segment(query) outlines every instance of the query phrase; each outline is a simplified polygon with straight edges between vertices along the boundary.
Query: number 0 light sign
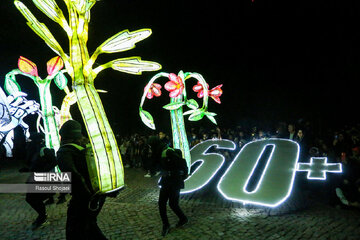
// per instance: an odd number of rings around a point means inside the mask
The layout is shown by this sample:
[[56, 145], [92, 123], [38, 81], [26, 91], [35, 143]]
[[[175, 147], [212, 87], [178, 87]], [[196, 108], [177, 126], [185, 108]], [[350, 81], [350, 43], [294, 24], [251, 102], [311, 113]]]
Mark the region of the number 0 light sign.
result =
[[[270, 207], [275, 207], [281, 204], [290, 196], [297, 171], [307, 171], [307, 179], [322, 180], [326, 180], [326, 172], [342, 173], [342, 167], [340, 163], [327, 163], [327, 158], [311, 158], [309, 163], [298, 163], [300, 148], [296, 142], [285, 139], [275, 139], [270, 139], [254, 141], [247, 143], [236, 156], [219, 181], [217, 187], [222, 196], [229, 200], [242, 202], [246, 204], [260, 205]], [[190, 176], [185, 181], [185, 188], [180, 192], [183, 194], [193, 192], [202, 188], [214, 177], [223, 164], [225, 160], [223, 155], [216, 153], [206, 153], [211, 148], [233, 150], [235, 149], [235, 143], [228, 140], [208, 140], [197, 145], [191, 149], [191, 166], [200, 161], [200, 163]]]

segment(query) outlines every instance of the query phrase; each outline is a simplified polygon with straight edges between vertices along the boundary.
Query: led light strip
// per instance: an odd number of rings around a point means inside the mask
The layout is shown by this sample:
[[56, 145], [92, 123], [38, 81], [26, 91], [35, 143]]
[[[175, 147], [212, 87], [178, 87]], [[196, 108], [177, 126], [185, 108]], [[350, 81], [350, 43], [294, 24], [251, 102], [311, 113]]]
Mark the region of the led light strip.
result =
[[326, 157], [311, 157], [310, 162], [311, 163], [305, 163], [299, 162], [297, 165], [297, 171], [303, 171], [307, 172], [307, 179], [314, 180], [326, 180], [326, 174], [327, 172], [334, 173], [341, 173], [342, 171], [342, 164], [340, 163], [327, 163], [328, 158]]

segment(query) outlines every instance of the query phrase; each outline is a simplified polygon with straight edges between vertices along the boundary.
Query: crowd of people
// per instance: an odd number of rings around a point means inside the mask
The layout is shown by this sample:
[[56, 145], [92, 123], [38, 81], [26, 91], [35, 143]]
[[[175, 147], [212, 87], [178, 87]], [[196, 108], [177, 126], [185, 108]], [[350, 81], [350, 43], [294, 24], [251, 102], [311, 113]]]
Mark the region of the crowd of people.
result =
[[[237, 148], [233, 151], [224, 151], [225, 159], [230, 162], [243, 146], [250, 141], [272, 138], [279, 138], [290, 139], [297, 142], [300, 147], [300, 151], [299, 162], [309, 162], [311, 157], [327, 157], [327, 163], [342, 163], [342, 167], [343, 173], [340, 178], [334, 177], [338, 181], [334, 185], [340, 204], [360, 208], [360, 124], [346, 125], [339, 128], [320, 128], [315, 126], [309, 121], [300, 120], [293, 123], [279, 122], [270, 126], [263, 123], [257, 125], [247, 124], [239, 125], [229, 128], [222, 128], [216, 127], [212, 129], [201, 128], [191, 128], [187, 133], [188, 140], [190, 147], [209, 139], [227, 139], [236, 143]], [[152, 164], [149, 160], [146, 145], [147, 140], [150, 136], [135, 133], [128, 136], [121, 136], [117, 135], [117, 139], [125, 168], [143, 168], [146, 172], [145, 177], [157, 176], [160, 172], [155, 168], [151, 168]], [[171, 135], [161, 131], [157, 135], [171, 147], [172, 142]]]
[[[264, 124], [253, 125], [249, 124], [238, 125], [231, 128], [219, 128], [207, 129], [202, 127], [192, 128], [187, 132], [188, 141], [190, 148], [204, 141], [211, 139], [225, 139], [233, 141], [237, 148], [233, 151], [221, 151], [227, 163], [231, 162], [239, 151], [246, 144], [252, 141], [273, 138], [289, 139], [298, 143], [300, 147], [299, 162], [309, 162], [311, 157], [327, 157], [329, 163], [342, 163], [343, 172], [333, 183], [332, 192], [340, 206], [351, 208], [360, 209], [360, 124], [348, 125], [338, 129], [318, 129], [307, 121], [298, 121], [294, 123], [280, 122], [271, 126]], [[27, 160], [30, 172], [39, 171], [52, 171], [57, 164], [62, 172], [71, 172], [73, 177], [71, 198], [68, 209], [66, 229], [67, 239], [78, 239], [82, 233], [79, 229], [93, 229], [89, 234], [97, 237], [94, 239], [106, 239], [97, 225], [96, 219], [105, 201], [105, 196], [101, 196], [94, 195], [90, 188], [84, 152], [74, 146], [85, 146], [89, 140], [81, 134], [81, 124], [70, 119], [60, 130], [61, 139], [61, 147], [55, 156], [55, 151], [45, 151], [44, 138], [37, 138], [37, 134], [33, 135], [27, 153], [37, 153]], [[187, 223], [188, 219], [179, 207], [179, 193], [184, 184], [188, 171], [184, 160], [177, 149], [173, 149], [171, 135], [163, 131], [159, 131], [150, 135], [144, 135], [137, 133], [126, 136], [116, 135], [124, 167], [129, 168], [144, 168], [145, 177], [151, 177], [161, 175], [163, 180], [158, 183], [162, 186], [159, 197], [159, 210], [163, 225], [162, 235], [165, 236], [169, 232], [170, 226], [166, 214], [166, 208], [167, 202], [179, 218], [178, 227]], [[32, 230], [42, 226], [47, 222], [45, 206], [46, 202], [54, 203], [53, 194], [37, 194], [27, 193], [26, 201], [39, 215], [32, 225]], [[96, 196], [97, 211], [92, 211], [87, 204], [94, 201], [94, 196]], [[62, 203], [66, 201], [66, 194], [61, 194], [57, 203]], [[74, 161], [82, 157], [83, 161]], [[88, 221], [81, 221], [84, 217]]]

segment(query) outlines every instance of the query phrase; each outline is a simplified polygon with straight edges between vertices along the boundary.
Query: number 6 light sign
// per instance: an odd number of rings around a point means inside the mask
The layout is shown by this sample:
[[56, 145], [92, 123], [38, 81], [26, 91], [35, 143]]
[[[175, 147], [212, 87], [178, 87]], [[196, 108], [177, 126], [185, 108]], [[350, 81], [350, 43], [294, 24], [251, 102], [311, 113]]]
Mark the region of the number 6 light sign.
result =
[[[340, 163], [327, 163], [327, 158], [311, 158], [309, 163], [298, 163], [300, 148], [296, 142], [285, 139], [276, 139], [272, 139], [253, 141], [246, 144], [236, 156], [231, 164], [221, 178], [217, 186], [218, 191], [227, 199], [240, 202], [271, 207], [275, 207], [281, 204], [290, 196], [297, 171], [307, 171], [307, 179], [326, 180], [326, 172], [333, 172], [338, 173], [342, 172], [342, 167]], [[225, 159], [222, 155], [215, 153], [206, 153], [210, 148], [234, 150], [236, 145], [231, 141], [227, 140], [209, 140], [196, 145], [191, 151], [191, 165], [200, 162], [200, 164], [185, 182], [185, 188], [180, 192], [183, 194], [192, 192], [200, 189], [208, 183], [213, 178], [224, 163]]]

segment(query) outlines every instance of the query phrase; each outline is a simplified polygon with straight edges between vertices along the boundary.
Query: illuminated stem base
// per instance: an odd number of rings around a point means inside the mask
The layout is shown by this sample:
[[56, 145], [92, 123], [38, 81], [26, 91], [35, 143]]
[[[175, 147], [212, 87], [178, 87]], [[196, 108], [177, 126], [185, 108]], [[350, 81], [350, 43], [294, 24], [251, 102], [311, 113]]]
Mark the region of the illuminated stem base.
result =
[[[191, 159], [189, 147], [184, 123], [182, 107], [179, 108], [175, 110], [170, 111], [172, 129], [173, 143], [174, 148], [179, 149], [181, 150], [185, 159], [187, 163], [188, 169], [190, 172]], [[182, 97], [180, 96], [175, 98], [171, 98], [171, 103], [180, 102], [182, 102]]]
[[95, 161], [94, 169], [89, 169], [91, 177], [92, 184], [95, 191], [108, 192], [123, 187], [124, 183], [124, 175], [122, 162], [120, 153], [118, 149], [116, 141], [102, 105], [100, 98], [95, 88], [92, 84], [86, 84], [82, 85], [75, 85], [74, 88], [78, 100], [77, 102], [83, 118], [90, 140], [93, 149]]

